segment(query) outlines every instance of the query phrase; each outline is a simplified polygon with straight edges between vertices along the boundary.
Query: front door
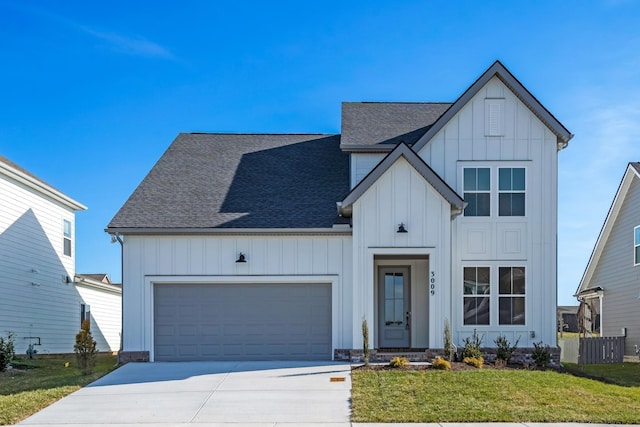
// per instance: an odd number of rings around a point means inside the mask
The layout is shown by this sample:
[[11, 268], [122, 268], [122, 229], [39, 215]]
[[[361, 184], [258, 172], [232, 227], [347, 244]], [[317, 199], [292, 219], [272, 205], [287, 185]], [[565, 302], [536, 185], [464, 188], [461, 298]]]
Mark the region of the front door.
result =
[[410, 310], [410, 292], [409, 267], [380, 267], [378, 277], [378, 298], [379, 304], [378, 315], [379, 339], [378, 346], [381, 348], [410, 348], [410, 342], [411, 315]]

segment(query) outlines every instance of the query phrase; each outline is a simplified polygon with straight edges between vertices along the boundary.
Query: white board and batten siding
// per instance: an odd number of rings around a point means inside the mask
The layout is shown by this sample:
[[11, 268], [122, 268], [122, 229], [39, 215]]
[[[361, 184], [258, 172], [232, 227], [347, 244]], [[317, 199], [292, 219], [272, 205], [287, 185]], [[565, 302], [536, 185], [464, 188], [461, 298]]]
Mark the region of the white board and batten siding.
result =
[[[75, 232], [74, 209], [67, 205], [46, 195], [35, 189], [0, 172], [0, 335], [5, 336], [9, 331], [14, 333], [16, 352], [23, 354], [30, 343], [36, 343], [38, 339], [26, 337], [39, 337], [42, 345], [35, 348], [41, 353], [63, 353], [72, 352], [76, 334], [80, 325], [80, 296], [72, 283], [68, 283], [66, 277], [73, 279], [75, 266]], [[72, 256], [64, 256], [63, 251], [63, 220], [71, 222], [72, 238]]]
[[[542, 341], [552, 346], [556, 346], [556, 244], [557, 222], [557, 137], [495, 76], [422, 149], [419, 154], [458, 194], [463, 195], [462, 175], [464, 167], [489, 167], [491, 171], [491, 217], [469, 217], [459, 216], [453, 221], [452, 308], [454, 342], [459, 343], [475, 329], [484, 336], [484, 343], [491, 346], [498, 335], [503, 334], [512, 342], [520, 338], [519, 346], [532, 346], [534, 342]], [[497, 283], [491, 283], [492, 324], [488, 326], [463, 326], [462, 269], [464, 265], [490, 266], [494, 268], [501, 266], [524, 266], [526, 271], [525, 325], [515, 326], [497, 325]], [[497, 171], [498, 167], [523, 167], [526, 175], [525, 217], [498, 217], [497, 212]], [[499, 116], [488, 119], [496, 110], [488, 111], [494, 104], [498, 106]]]
[[[395, 255], [404, 256], [418, 255], [429, 257], [429, 275], [433, 272], [438, 286], [433, 296], [428, 299], [428, 307], [423, 307], [424, 311], [429, 313], [428, 322], [421, 323], [423, 327], [428, 324], [428, 331], [421, 331], [420, 335], [428, 338], [428, 342], [422, 343], [418, 337], [412, 337], [414, 344], [420, 343], [431, 348], [440, 348], [439, 332], [444, 326], [444, 322], [450, 302], [448, 287], [438, 285], [450, 282], [450, 222], [451, 205], [401, 156], [353, 205], [353, 298], [354, 302], [353, 325], [354, 348], [362, 348], [360, 325], [364, 315], [369, 325], [376, 325], [377, 312], [375, 304], [375, 257]], [[415, 280], [412, 286], [429, 287], [427, 272], [414, 271]], [[399, 223], [404, 223], [408, 233], [397, 233]], [[375, 332], [370, 337], [372, 349], [375, 343]]]
[[[305, 236], [271, 235], [221, 236], [158, 236], [126, 235], [124, 243], [124, 280], [126, 284], [124, 306], [124, 326], [123, 348], [129, 351], [150, 351], [150, 358], [154, 361], [153, 290], [155, 284], [205, 284], [243, 285], [270, 284], [325, 283], [331, 285], [332, 311], [332, 348], [352, 348], [352, 293], [349, 279], [351, 275], [351, 237], [347, 235], [321, 235]], [[240, 252], [246, 256], [246, 263], [236, 263]]]
[[626, 328], [625, 355], [634, 355], [634, 345], [640, 345], [640, 265], [634, 265], [634, 228], [640, 225], [640, 179], [633, 176], [630, 184], [594, 270], [587, 288], [601, 287], [605, 290], [602, 300], [602, 335], [607, 337], [612, 336], [621, 336], [622, 328]]

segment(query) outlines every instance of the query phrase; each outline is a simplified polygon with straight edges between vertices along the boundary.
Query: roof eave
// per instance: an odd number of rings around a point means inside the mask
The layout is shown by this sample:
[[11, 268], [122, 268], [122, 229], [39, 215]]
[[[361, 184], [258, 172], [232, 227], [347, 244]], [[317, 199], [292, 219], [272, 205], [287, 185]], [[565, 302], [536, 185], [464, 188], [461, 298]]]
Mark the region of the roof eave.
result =
[[104, 231], [112, 235], [215, 235], [263, 235], [276, 234], [280, 235], [284, 234], [291, 235], [318, 234], [341, 235], [351, 235], [351, 227], [347, 224], [335, 224], [330, 228], [182, 228], [176, 227], [172, 228], [150, 227], [107, 227]]
[[17, 181], [38, 192], [76, 211], [87, 210], [86, 206], [78, 202], [47, 184], [46, 183], [27, 174], [0, 161], [0, 172], [6, 176]]

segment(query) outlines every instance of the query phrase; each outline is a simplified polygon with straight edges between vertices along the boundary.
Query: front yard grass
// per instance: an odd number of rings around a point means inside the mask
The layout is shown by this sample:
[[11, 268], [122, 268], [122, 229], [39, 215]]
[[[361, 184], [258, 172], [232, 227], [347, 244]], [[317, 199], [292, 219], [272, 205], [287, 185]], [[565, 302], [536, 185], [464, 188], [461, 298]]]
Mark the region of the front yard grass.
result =
[[640, 363], [634, 362], [627, 362], [623, 363], [601, 364], [581, 365], [570, 363], [562, 363], [568, 371], [577, 375], [585, 375], [592, 378], [628, 387], [640, 387]]
[[352, 421], [357, 422], [574, 422], [640, 424], [640, 387], [626, 387], [552, 371], [478, 369], [462, 371], [441, 371], [375, 370], [357, 369], [352, 372]]
[[[75, 357], [71, 355], [66, 357], [27, 359], [16, 359], [11, 363], [16, 369], [0, 373], [0, 425], [14, 424], [48, 406], [63, 397], [94, 381], [114, 369], [116, 362], [116, 356], [108, 355], [98, 355], [95, 368], [91, 375], [85, 376], [81, 374], [76, 362]], [[69, 362], [70, 366], [65, 368], [65, 362]]]

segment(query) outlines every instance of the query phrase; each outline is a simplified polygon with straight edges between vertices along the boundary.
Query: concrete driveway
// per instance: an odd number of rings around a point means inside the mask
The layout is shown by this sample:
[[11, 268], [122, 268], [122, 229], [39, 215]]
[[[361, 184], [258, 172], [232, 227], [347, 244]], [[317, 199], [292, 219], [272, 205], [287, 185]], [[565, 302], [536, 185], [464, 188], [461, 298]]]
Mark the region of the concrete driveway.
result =
[[199, 423], [213, 426], [231, 423], [236, 427], [248, 424], [255, 426], [271, 426], [290, 423], [299, 426], [309, 425], [349, 426], [351, 381], [349, 364], [329, 362], [318, 363], [308, 362], [184, 362], [180, 363], [130, 363], [109, 374], [96, 382], [63, 399], [23, 421], [20, 425], [39, 426], [64, 425], [139, 425], [143, 424], [175, 426]]

